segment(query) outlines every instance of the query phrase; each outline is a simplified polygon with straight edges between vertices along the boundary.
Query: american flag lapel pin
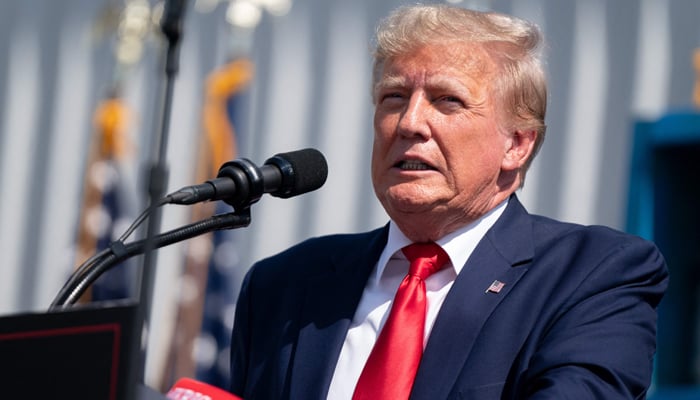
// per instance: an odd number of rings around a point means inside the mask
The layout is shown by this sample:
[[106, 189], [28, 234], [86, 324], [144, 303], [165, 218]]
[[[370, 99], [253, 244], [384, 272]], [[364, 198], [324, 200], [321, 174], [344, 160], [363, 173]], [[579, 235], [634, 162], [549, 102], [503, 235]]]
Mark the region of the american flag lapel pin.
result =
[[494, 293], [498, 293], [502, 290], [505, 285], [506, 284], [498, 280], [494, 280], [484, 293], [488, 293], [489, 292]]

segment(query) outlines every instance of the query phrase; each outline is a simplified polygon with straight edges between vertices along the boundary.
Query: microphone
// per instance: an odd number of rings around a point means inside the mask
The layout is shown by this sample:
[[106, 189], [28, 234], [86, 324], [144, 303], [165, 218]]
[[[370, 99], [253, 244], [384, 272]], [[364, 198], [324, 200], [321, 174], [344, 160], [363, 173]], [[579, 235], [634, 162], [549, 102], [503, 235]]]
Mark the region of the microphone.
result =
[[182, 33], [182, 28], [187, 2], [186, 0], [166, 0], [164, 3], [163, 13], [161, 17], [161, 30], [168, 39], [173, 42], [178, 42]]
[[188, 378], [180, 378], [166, 394], [166, 399], [177, 400], [242, 400], [241, 398], [228, 392], [214, 386]]
[[165, 0], [162, 14], [160, 22], [161, 31], [168, 41], [168, 47], [164, 62], [166, 76], [174, 76], [179, 69], [179, 44], [181, 40], [185, 14], [187, 4], [187, 0]]
[[217, 178], [211, 179], [202, 184], [192, 186], [188, 186], [168, 195], [171, 204], [190, 204], [210, 200], [223, 200], [237, 210], [245, 208], [258, 201], [263, 193], [270, 193], [273, 197], [287, 198], [306, 193], [320, 188], [327, 180], [328, 168], [324, 155], [315, 149], [308, 148], [290, 152], [277, 154], [265, 161], [264, 166], [258, 167], [249, 160], [244, 158], [228, 162], [222, 165], [217, 174]]

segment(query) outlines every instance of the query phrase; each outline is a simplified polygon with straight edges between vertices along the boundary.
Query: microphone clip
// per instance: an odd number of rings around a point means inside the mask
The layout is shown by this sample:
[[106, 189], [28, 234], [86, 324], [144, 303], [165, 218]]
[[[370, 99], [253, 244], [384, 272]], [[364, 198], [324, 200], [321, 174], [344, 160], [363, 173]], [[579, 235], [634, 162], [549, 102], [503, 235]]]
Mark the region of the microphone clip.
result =
[[[264, 180], [262, 172], [254, 163], [245, 158], [242, 158], [227, 162], [221, 166], [216, 178], [229, 178], [235, 189], [229, 192], [221, 200], [232, 206], [237, 211], [249, 208], [253, 204], [260, 200], [264, 193]], [[217, 179], [217, 183], [222, 181]], [[213, 180], [208, 181], [213, 184]]]

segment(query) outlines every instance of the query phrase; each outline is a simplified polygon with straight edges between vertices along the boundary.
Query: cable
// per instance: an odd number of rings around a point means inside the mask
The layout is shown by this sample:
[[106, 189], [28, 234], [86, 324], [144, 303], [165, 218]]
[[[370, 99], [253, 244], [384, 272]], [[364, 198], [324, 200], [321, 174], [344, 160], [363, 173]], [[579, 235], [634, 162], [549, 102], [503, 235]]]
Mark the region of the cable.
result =
[[78, 267], [74, 270], [49, 306], [49, 311], [60, 305], [64, 304], [74, 286], [80, 281], [85, 279], [85, 274], [92, 269], [95, 264], [102, 262], [103, 259], [111, 254], [118, 248], [126, 246], [125, 242], [128, 238], [148, 217], [155, 209], [164, 205], [172, 203], [173, 197], [169, 195], [160, 199], [154, 204], [145, 209], [116, 241], [111, 242], [110, 246], [98, 252], [86, 260]]

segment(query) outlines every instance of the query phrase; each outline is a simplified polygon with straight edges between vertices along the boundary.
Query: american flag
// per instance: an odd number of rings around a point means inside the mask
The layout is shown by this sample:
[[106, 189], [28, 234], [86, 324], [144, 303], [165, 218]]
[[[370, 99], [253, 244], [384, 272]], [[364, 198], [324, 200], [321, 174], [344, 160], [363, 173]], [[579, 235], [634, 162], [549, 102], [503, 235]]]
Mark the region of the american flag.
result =
[[506, 284], [498, 280], [494, 280], [492, 284], [487, 288], [486, 292], [497, 293], [498, 293], [502, 290], [505, 285]]
[[[238, 288], [240, 281], [239, 275], [242, 270], [238, 248], [240, 241], [235, 240], [236, 231], [218, 231], [213, 233], [212, 241], [213, 245], [208, 270], [204, 306], [202, 315], [201, 330], [195, 342], [194, 351], [196, 370], [195, 376], [197, 380], [222, 388], [228, 388], [230, 384], [230, 367], [231, 335]], [[217, 212], [231, 212], [230, 207], [220, 204]]]
[[[97, 212], [100, 216], [95, 252], [107, 248], [128, 226], [131, 219], [131, 208], [126, 198], [129, 192], [123, 174], [117, 161], [111, 160], [104, 160], [91, 166], [90, 169], [104, 169], [103, 174], [108, 175], [103, 183], [102, 201], [93, 212]], [[103, 301], [129, 298], [135, 295], [136, 268], [134, 259], [127, 259], [104, 273], [95, 282], [92, 287], [92, 301]]]
[[[126, 130], [128, 123], [128, 108], [115, 92], [110, 94], [96, 109], [94, 117], [94, 132], [86, 165], [80, 218], [78, 230], [76, 262], [80, 263], [88, 257], [105, 248], [127, 229], [135, 210], [135, 202], [132, 194], [136, 191], [127, 178], [123, 168], [130, 160], [129, 143]], [[82, 301], [98, 301], [128, 298], [134, 295], [136, 274], [134, 261], [128, 260], [104, 273], [90, 288]]]
[[[169, 387], [173, 381], [183, 377], [194, 377], [198, 380], [222, 388], [227, 388], [229, 384], [231, 334], [234, 310], [240, 278], [244, 272], [239, 262], [238, 249], [240, 242], [236, 240], [237, 231], [219, 231], [195, 238], [189, 241], [185, 271], [183, 277], [183, 297], [180, 303], [168, 368], [163, 387]], [[204, 131], [201, 140], [197, 182], [212, 178], [223, 163], [236, 157], [237, 145], [235, 125], [241, 93], [252, 77], [252, 63], [248, 60], [239, 58], [212, 72], [208, 78], [206, 99], [202, 114]], [[213, 214], [233, 211], [230, 206], [218, 202], [197, 204], [192, 207], [192, 220], [200, 220]]]

